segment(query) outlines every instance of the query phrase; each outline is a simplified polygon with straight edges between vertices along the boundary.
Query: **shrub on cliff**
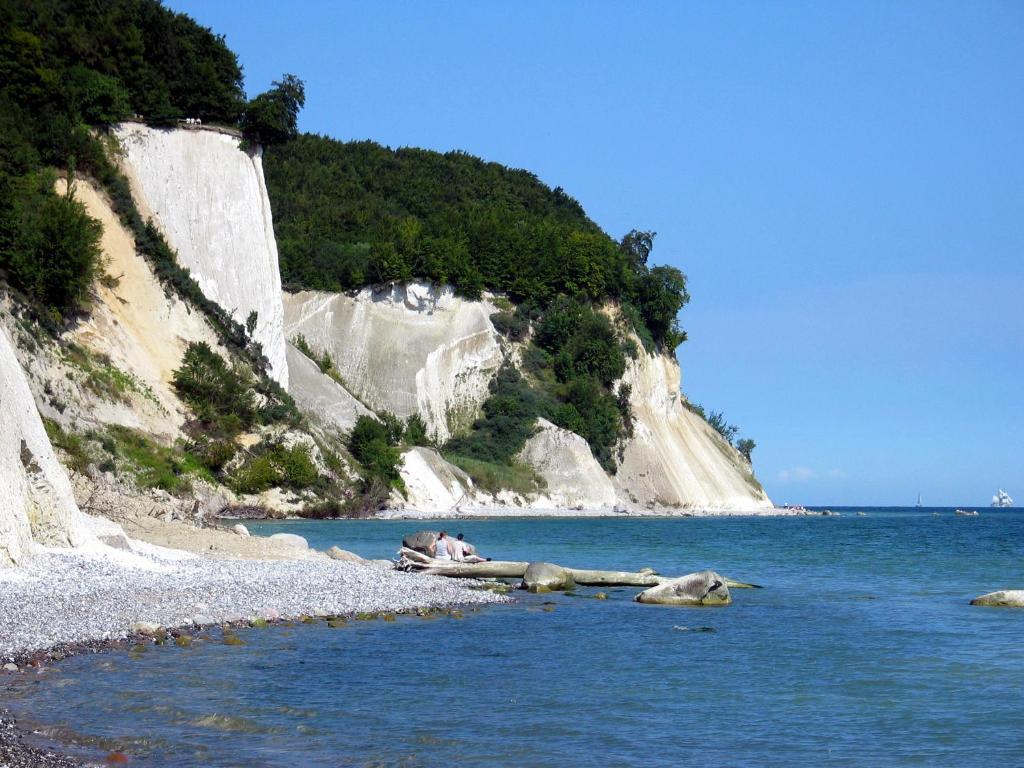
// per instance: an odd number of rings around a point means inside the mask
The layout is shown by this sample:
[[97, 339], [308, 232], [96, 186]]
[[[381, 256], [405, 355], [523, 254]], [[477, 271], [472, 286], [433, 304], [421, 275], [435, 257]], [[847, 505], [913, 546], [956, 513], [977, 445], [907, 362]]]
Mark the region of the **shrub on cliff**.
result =
[[383, 423], [368, 416], [360, 416], [357, 421], [349, 437], [348, 444], [349, 451], [362, 466], [370, 479], [375, 477], [381, 479], [391, 487], [399, 488], [403, 485], [398, 469], [402, 454], [393, 441], [394, 433]]
[[407, 445], [414, 446], [433, 446], [434, 442], [427, 433], [427, 429], [425, 424], [419, 414], [413, 414], [408, 418], [406, 422], [402, 439]]
[[9, 280], [56, 323], [82, 307], [87, 301], [90, 289], [101, 268], [101, 249], [102, 225], [87, 215], [84, 205], [71, 194], [57, 195], [52, 188], [54, 178], [47, 173], [24, 178], [12, 184], [14, 194], [7, 209], [0, 207], [0, 268], [7, 270]]
[[303, 82], [294, 75], [286, 74], [281, 81], [274, 81], [271, 89], [258, 95], [248, 103], [240, 118], [239, 126], [246, 141], [266, 146], [283, 143], [297, 136], [297, 116], [305, 102], [305, 90]]
[[253, 389], [244, 369], [230, 365], [205, 342], [189, 344], [183, 357], [181, 367], [173, 372], [173, 385], [178, 394], [192, 409], [198, 419], [218, 431], [231, 436], [254, 425], [256, 415], [256, 407]]
[[[647, 266], [655, 234], [633, 231], [618, 244], [589, 219], [579, 203], [559, 188], [551, 189], [528, 171], [512, 169], [459, 152], [440, 153], [410, 148], [392, 150], [369, 141], [345, 143], [309, 134], [267, 150], [264, 163], [275, 219], [283, 280], [288, 287], [340, 291], [382, 282], [420, 278], [453, 285], [464, 295], [477, 298], [483, 289], [506, 292], [515, 302], [543, 309], [562, 296], [598, 303], [610, 299], [631, 305], [629, 317], [641, 338], [671, 350], [685, 337], [676, 324], [676, 314], [688, 300], [684, 275], [676, 268]], [[522, 339], [522, 319], [504, 312], [495, 318], [499, 332]]]
[[311, 456], [309, 447], [300, 443], [289, 448], [279, 445], [262, 445], [257, 448], [254, 455], [247, 460], [233, 474], [229, 481], [230, 485], [236, 492], [249, 494], [262, 492], [272, 487], [282, 487], [294, 490], [304, 490], [320, 483], [321, 478]]
[[473, 429], [469, 434], [451, 439], [445, 446], [445, 453], [477, 460], [508, 465], [522, 449], [533, 431], [536, 417], [548, 411], [550, 407], [537, 392], [533, 390], [513, 365], [504, 365], [496, 374], [489, 385], [490, 395], [482, 405], [483, 414], [473, 425]]

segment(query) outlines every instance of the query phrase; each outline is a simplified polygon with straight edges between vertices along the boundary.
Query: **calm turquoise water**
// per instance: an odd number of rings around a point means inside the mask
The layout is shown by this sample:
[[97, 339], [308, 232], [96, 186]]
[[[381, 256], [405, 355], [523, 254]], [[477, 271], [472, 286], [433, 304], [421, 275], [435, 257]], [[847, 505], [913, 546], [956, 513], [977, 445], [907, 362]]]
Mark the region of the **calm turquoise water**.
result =
[[[754, 519], [502, 520], [443, 524], [451, 533], [461, 529], [485, 554], [512, 559], [543, 559], [580, 567], [636, 568], [647, 565], [676, 574], [711, 566], [729, 576], [764, 584], [765, 589], [734, 591], [734, 605], [720, 610], [641, 606], [630, 601], [636, 589], [611, 589], [608, 602], [569, 596], [524, 596], [517, 605], [467, 613], [465, 620], [404, 618], [392, 624], [358, 622], [339, 630], [317, 625], [242, 632], [247, 645], [155, 649], [135, 660], [125, 651], [71, 659], [15, 697], [11, 706], [65, 735], [132, 754], [133, 764], [167, 766], [697, 765], [702, 766], [1008, 766], [1024, 764], [1024, 610], [971, 608], [968, 599], [996, 588], [1024, 587], [1024, 512], [982, 511], [977, 519], [895, 510], [868, 510], [868, 517]], [[414, 522], [340, 521], [252, 525], [260, 534], [284, 530], [305, 535], [315, 547], [338, 545], [372, 557], [390, 556], [404, 532], [430, 526]]]

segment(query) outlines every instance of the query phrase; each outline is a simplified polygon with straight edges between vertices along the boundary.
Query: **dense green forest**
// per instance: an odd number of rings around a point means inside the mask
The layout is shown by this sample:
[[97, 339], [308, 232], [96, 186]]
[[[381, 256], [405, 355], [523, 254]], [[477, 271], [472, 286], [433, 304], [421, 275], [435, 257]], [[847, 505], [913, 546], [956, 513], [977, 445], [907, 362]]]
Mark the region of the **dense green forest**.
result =
[[672, 267], [648, 267], [647, 260], [654, 236], [640, 232], [617, 243], [588, 218], [579, 203], [559, 188], [549, 188], [528, 171], [512, 169], [459, 152], [442, 153], [412, 148], [392, 150], [372, 142], [344, 142], [309, 134], [267, 149], [264, 164], [275, 220], [283, 280], [288, 287], [338, 291], [391, 281], [421, 278], [453, 285], [466, 296], [476, 297], [485, 289], [507, 293], [512, 300], [544, 308], [560, 295], [597, 302], [612, 298], [625, 304], [641, 337], [673, 350], [685, 337], [676, 324], [676, 315], [688, 298], [683, 275]]
[[[689, 299], [684, 275], [676, 268], [648, 264], [655, 233], [634, 230], [617, 242], [589, 218], [579, 203], [559, 188], [549, 188], [533, 174], [457, 152], [386, 148], [372, 142], [345, 143], [321, 136], [297, 134], [297, 115], [306, 100], [302, 80], [287, 74], [268, 91], [246, 101], [239, 62], [222, 37], [153, 0], [112, 0], [102, 3], [67, 0], [0, 0], [0, 276], [53, 332], [88, 306], [91, 285], [102, 276], [99, 226], [73, 196], [54, 193], [55, 172], [89, 175], [107, 191], [114, 207], [164, 284], [205, 313], [228, 347], [247, 356], [261, 375], [265, 361], [244, 327], [204, 296], [153, 223], [143, 220], [115, 163], [108, 125], [133, 117], [161, 127], [188, 117], [241, 129], [245, 147], [265, 145], [265, 168], [286, 287], [337, 291], [414, 278], [453, 284], [461, 294], [474, 298], [486, 290], [507, 294], [512, 303], [493, 318], [500, 334], [527, 343], [522, 373], [508, 366], [495, 377], [481, 416], [470, 432], [443, 446], [446, 455], [481, 476], [513, 478], [515, 458], [540, 415], [585, 437], [602, 466], [614, 471], [617, 445], [632, 431], [627, 389], [618, 384], [628, 357], [640, 353], [629, 332], [634, 331], [647, 351], [672, 350], [685, 339], [676, 316]], [[234, 431], [227, 426], [256, 419], [243, 398], [226, 397], [216, 410], [203, 404], [205, 463], [213, 469]], [[396, 435], [384, 439], [363, 424], [364, 438], [350, 446], [376, 484], [395, 485]], [[291, 414], [291, 399], [260, 375], [268, 396]], [[197, 408], [209, 393], [181, 380], [183, 396]], [[615, 323], [600, 310], [609, 300], [622, 308]], [[367, 495], [379, 498], [381, 489], [367, 481]], [[284, 465], [272, 456], [263, 469]]]
[[[103, 3], [69, 2], [65, 0], [0, 0], [0, 269], [13, 288], [18, 289], [46, 324], [55, 327], [86, 304], [89, 286], [99, 271], [99, 228], [70, 195], [60, 199], [53, 191], [53, 168], [89, 174], [107, 188], [119, 212], [140, 239], [140, 248], [163, 258], [166, 276], [174, 272], [173, 252], [139, 217], [125, 183], [111, 162], [103, 133], [106, 126], [138, 112], [164, 123], [186, 114], [227, 122], [237, 121], [245, 106], [238, 61], [220, 38], [185, 16], [168, 10], [154, 0], [113, 0]], [[221, 312], [218, 324], [227, 327]], [[202, 302], [197, 286], [192, 292]], [[188, 282], [179, 273], [178, 283]]]
[[240, 126], [252, 141], [285, 140], [294, 133], [296, 112], [305, 100], [301, 82], [290, 76], [247, 103], [242, 87], [242, 72], [236, 56], [218, 35], [153, 0], [109, 0], [103, 3], [68, 0], [0, 0], [0, 268], [6, 281], [21, 293], [45, 323], [54, 328], [85, 305], [90, 283], [98, 273], [98, 229], [90, 225], [83, 208], [69, 196], [59, 201], [53, 190], [53, 169], [89, 175], [106, 188], [117, 210], [157, 268], [161, 278], [210, 315], [216, 326], [235, 343], [244, 345], [244, 333], [227, 315], [209, 302], [180, 268], [159, 233], [140, 218], [124, 180], [112, 163], [104, 132], [109, 125], [135, 114], [156, 125], [173, 125], [178, 118], [196, 117], [208, 122]]
[[[489, 474], [512, 465], [540, 416], [584, 436], [603, 467], [614, 472], [617, 446], [632, 431], [627, 392], [616, 384], [625, 369], [625, 356], [639, 354], [628, 333], [633, 329], [647, 350], [672, 350], [686, 338], [675, 317], [689, 299], [684, 275], [674, 267], [648, 265], [655, 234], [633, 230], [617, 243], [589, 219], [579, 203], [559, 188], [551, 189], [531, 173], [487, 162], [462, 152], [441, 153], [411, 148], [392, 150], [372, 142], [343, 142], [308, 134], [267, 149], [264, 165], [275, 221], [283, 279], [286, 287], [338, 291], [415, 278], [454, 285], [461, 294], [476, 298], [484, 289], [506, 294], [515, 306], [492, 317], [498, 330], [513, 341], [528, 341], [525, 376], [508, 367], [498, 374], [473, 430], [444, 446], [447, 456], [465, 468]], [[598, 309], [607, 301], [618, 302], [625, 322], [617, 327]]]

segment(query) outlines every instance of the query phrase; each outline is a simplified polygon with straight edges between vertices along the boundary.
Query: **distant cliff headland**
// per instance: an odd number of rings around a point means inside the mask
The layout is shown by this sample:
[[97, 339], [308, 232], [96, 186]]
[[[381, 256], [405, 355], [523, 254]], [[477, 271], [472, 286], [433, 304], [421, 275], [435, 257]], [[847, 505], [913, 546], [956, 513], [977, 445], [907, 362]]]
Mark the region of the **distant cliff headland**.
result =
[[[674, 349], [687, 338], [676, 318], [689, 299], [682, 271], [650, 262], [655, 233], [636, 230], [613, 240], [561, 188], [551, 189], [530, 174], [456, 152], [443, 154], [297, 133], [297, 116], [306, 101], [302, 81], [287, 74], [268, 91], [247, 100], [237, 59], [219, 36], [152, 0], [118, 0], [95, 8], [72, 2], [11, 0], [0, 7], [0, 266], [3, 375], [23, 414], [4, 438], [4, 473], [23, 493], [1, 527], [9, 553], [27, 546], [42, 492], [72, 541], [78, 507], [125, 521], [153, 515], [189, 520], [222, 514], [331, 516], [373, 514], [383, 509], [465, 514], [506, 507], [573, 510], [587, 513], [757, 511], [772, 507], [750, 469], [750, 448], [717, 413], [708, 418], [682, 396]], [[71, 500], [60, 468], [24, 456], [42, 456], [41, 428], [70, 477]]]

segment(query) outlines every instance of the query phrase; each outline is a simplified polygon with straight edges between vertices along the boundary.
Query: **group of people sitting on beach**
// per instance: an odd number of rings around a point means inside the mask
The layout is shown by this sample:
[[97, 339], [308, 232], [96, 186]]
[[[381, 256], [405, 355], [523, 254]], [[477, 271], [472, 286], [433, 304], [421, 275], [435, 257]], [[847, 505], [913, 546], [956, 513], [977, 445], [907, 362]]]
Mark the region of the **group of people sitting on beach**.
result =
[[441, 531], [432, 547], [431, 556], [441, 560], [451, 560], [456, 562], [477, 563], [489, 560], [478, 555], [475, 547], [464, 539], [464, 535], [460, 532], [455, 539], [450, 538], [445, 531]]

